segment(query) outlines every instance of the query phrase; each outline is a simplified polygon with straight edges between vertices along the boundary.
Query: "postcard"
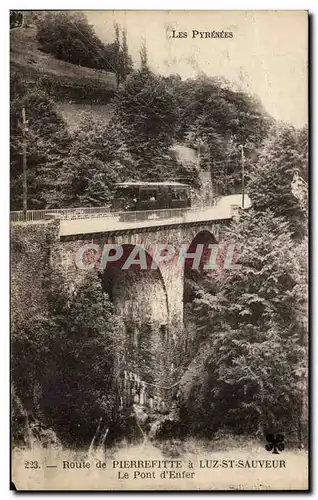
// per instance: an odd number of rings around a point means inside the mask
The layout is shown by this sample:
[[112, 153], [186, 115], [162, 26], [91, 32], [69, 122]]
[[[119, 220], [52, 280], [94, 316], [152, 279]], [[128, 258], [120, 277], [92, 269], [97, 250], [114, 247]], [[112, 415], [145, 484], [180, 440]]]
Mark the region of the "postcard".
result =
[[11, 288], [11, 488], [20, 491], [167, 491], [308, 490], [308, 145], [308, 11], [10, 11], [10, 200]]

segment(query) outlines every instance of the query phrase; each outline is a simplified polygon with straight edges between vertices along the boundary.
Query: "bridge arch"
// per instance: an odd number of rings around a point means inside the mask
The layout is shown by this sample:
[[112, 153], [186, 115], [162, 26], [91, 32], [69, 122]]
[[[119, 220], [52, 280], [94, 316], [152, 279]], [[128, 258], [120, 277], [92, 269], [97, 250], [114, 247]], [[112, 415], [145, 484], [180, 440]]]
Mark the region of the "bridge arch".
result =
[[160, 268], [152, 269], [153, 258], [145, 249], [147, 268], [143, 269], [139, 264], [132, 264], [126, 269], [124, 265], [133, 250], [137, 248], [134, 244], [122, 244], [123, 256], [116, 261], [107, 263], [106, 269], [102, 273], [102, 282], [104, 290], [109, 296], [117, 313], [123, 320], [125, 331], [125, 350], [126, 354], [125, 367], [127, 371], [131, 370], [148, 383], [155, 383], [162, 384], [166, 377], [168, 367], [167, 358], [169, 347], [169, 306], [167, 292]]
[[184, 264], [184, 278], [191, 277], [201, 275], [205, 273], [204, 266], [209, 262], [213, 249], [208, 247], [211, 245], [216, 245], [218, 242], [215, 236], [210, 230], [206, 229], [202, 229], [195, 235], [188, 247], [187, 252], [189, 254], [193, 254], [197, 252], [199, 256], [202, 248], [202, 252], [200, 260], [199, 265], [196, 269], [193, 269], [194, 265], [194, 262], [192, 258], [185, 259]]

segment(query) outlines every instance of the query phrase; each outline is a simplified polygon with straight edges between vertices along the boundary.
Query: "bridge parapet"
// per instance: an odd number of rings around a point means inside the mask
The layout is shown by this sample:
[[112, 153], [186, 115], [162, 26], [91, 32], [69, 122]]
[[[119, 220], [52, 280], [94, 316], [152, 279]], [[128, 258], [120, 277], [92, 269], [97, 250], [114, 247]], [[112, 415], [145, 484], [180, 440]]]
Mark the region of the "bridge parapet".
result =
[[27, 211], [25, 215], [22, 211], [10, 212], [10, 222], [34, 222], [53, 219], [61, 221], [61, 234], [70, 233], [81, 230], [88, 233], [89, 226], [94, 226], [98, 231], [100, 227], [108, 229], [117, 229], [146, 226], [151, 227], [159, 224], [178, 223], [189, 223], [197, 221], [212, 220], [229, 219], [233, 217], [234, 211], [233, 207], [209, 207], [183, 208], [140, 211], [113, 212], [107, 207], [90, 207], [74, 209], [61, 209], [35, 210]]
[[116, 214], [113, 217], [89, 219], [73, 220], [60, 220], [60, 237], [65, 237], [74, 235], [87, 234], [108, 233], [116, 231], [136, 231], [149, 228], [158, 228], [168, 226], [175, 226], [192, 225], [209, 222], [218, 223], [229, 221], [233, 218], [234, 214], [232, 209], [222, 210], [215, 208], [210, 209], [193, 209], [185, 211], [181, 209], [160, 212], [158, 216], [154, 217], [155, 214], [149, 214], [148, 219], [142, 217], [146, 212], [141, 214], [136, 212], [128, 213], [132, 220], [125, 220], [121, 219], [122, 216], [127, 217], [127, 212]]

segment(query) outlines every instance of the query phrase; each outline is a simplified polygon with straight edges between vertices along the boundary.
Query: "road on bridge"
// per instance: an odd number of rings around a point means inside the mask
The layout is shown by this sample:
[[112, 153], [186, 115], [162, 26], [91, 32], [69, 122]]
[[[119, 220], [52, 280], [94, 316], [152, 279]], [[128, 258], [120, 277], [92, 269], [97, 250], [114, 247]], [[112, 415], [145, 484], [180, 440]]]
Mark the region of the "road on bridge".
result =
[[121, 230], [153, 227], [185, 224], [193, 222], [200, 222], [229, 219], [233, 218], [234, 213], [232, 208], [228, 206], [224, 207], [216, 207], [209, 208], [190, 209], [183, 213], [179, 210], [171, 217], [162, 217], [162, 214], [156, 218], [152, 215], [150, 219], [129, 221], [121, 221], [119, 215], [113, 217], [70, 220], [61, 220], [60, 225], [60, 236], [67, 236], [79, 234], [85, 234]]

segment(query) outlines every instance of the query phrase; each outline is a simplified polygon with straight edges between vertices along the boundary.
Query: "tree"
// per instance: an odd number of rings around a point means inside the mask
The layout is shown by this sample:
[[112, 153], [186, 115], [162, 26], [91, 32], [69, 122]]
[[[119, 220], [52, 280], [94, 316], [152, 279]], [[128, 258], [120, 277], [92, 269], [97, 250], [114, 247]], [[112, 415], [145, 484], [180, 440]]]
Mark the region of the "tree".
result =
[[21, 11], [10, 10], [10, 29], [18, 28], [23, 26], [23, 12]]
[[288, 223], [281, 218], [277, 218], [269, 211], [263, 214], [249, 211], [228, 229], [226, 240], [235, 243], [241, 268], [211, 273], [197, 288], [197, 295], [193, 305], [193, 313], [200, 319], [196, 330], [200, 336], [200, 348], [196, 357], [202, 368], [196, 379], [192, 380], [192, 389], [185, 405], [190, 415], [189, 405], [196, 407], [195, 421], [202, 420], [206, 433], [222, 429], [236, 433], [257, 434], [282, 431], [297, 439], [302, 411], [302, 395], [304, 388], [306, 349], [306, 331], [302, 320], [307, 298], [305, 247], [293, 241], [288, 232]]
[[128, 75], [132, 72], [133, 68], [132, 58], [131, 57], [129, 53], [127, 39], [127, 33], [126, 29], [122, 29], [122, 39], [121, 60], [121, 81], [124, 82], [126, 81]]
[[37, 318], [30, 318], [28, 324], [15, 325], [12, 337], [13, 373], [13, 381], [16, 386], [16, 391], [29, 412], [34, 409], [33, 383], [37, 382], [40, 391], [37, 400], [38, 410], [34, 415], [44, 423], [54, 429], [65, 445], [87, 446], [95, 432], [97, 424], [101, 417], [105, 425], [113, 425], [116, 419], [117, 406], [117, 364], [118, 354], [124, 347], [124, 340], [122, 336], [123, 327], [114, 314], [112, 305], [103, 291], [98, 276], [88, 275], [72, 294], [68, 290], [60, 273], [56, 274], [47, 291], [49, 309], [47, 314]]
[[[125, 82], [128, 75], [132, 72], [133, 68], [132, 58], [129, 54], [127, 39], [127, 33], [126, 29], [121, 30], [120, 25], [117, 23], [114, 24], [115, 34], [115, 40], [113, 44], [114, 60], [114, 70], [116, 74], [117, 89], [119, 88], [120, 84]], [[120, 32], [122, 35], [122, 43], [120, 40]]]
[[114, 47], [112, 44], [108, 45], [104, 45], [96, 35], [93, 27], [89, 25], [85, 15], [79, 12], [74, 13], [62, 11], [60, 12], [48, 12], [38, 20], [37, 25], [38, 28], [37, 37], [43, 51], [54, 54], [56, 58], [75, 64], [92, 68], [101, 69], [108, 71], [114, 71], [115, 61]]
[[296, 133], [297, 135], [297, 148], [299, 152], [300, 156], [299, 170], [299, 174], [304, 180], [308, 182], [308, 154], [309, 150], [308, 139], [308, 129], [307, 124], [300, 129], [298, 129]]
[[249, 167], [249, 159], [254, 157], [257, 150], [267, 134], [269, 125], [273, 120], [268, 116], [259, 100], [253, 96], [234, 88], [229, 82], [222, 78], [216, 77], [210, 78], [202, 74], [198, 79], [182, 81], [175, 76], [166, 78], [167, 84], [175, 99], [178, 112], [177, 135], [180, 140], [184, 140], [192, 147], [198, 150], [200, 147], [200, 162], [201, 168], [210, 170], [215, 190], [219, 194], [226, 194], [240, 190], [241, 174], [240, 144], [247, 145], [246, 152], [246, 166]]
[[141, 71], [144, 71], [149, 72], [148, 57], [148, 55], [146, 45], [144, 40], [139, 51], [140, 57], [140, 62], [141, 66], [140, 67]]
[[114, 27], [115, 31], [115, 35], [114, 48], [116, 56], [115, 66], [116, 80], [117, 84], [117, 88], [118, 90], [120, 84], [121, 78], [121, 70], [120, 65], [121, 67], [120, 60], [120, 31], [119, 24], [115, 23]]
[[302, 177], [307, 178], [308, 162], [308, 146], [307, 129], [297, 130], [292, 126], [284, 124], [272, 128], [271, 133], [264, 143], [263, 147], [260, 151], [254, 167], [248, 187], [249, 193], [253, 201], [254, 207], [259, 211], [264, 212], [269, 208], [275, 215], [284, 217], [288, 222], [290, 229], [295, 237], [301, 237], [304, 233], [304, 229], [306, 221], [306, 213], [301, 207], [299, 201], [292, 193], [291, 184], [295, 172], [299, 172]]
[[63, 199], [64, 205], [73, 206], [108, 206], [112, 198], [113, 183], [123, 181], [131, 172], [134, 163], [124, 141], [125, 133], [118, 125], [108, 124], [101, 120], [95, 119], [92, 114], [84, 113], [78, 128], [72, 139], [72, 145], [69, 156], [64, 162], [64, 195]]
[[181, 168], [171, 147], [174, 141], [175, 127], [177, 118], [174, 99], [162, 77], [154, 74], [147, 65], [146, 49], [142, 46], [141, 53], [141, 68], [130, 75], [123, 87], [119, 89], [113, 103], [114, 113], [113, 124], [115, 128], [119, 127], [125, 130], [125, 142], [137, 168], [132, 174], [137, 179], [145, 179], [162, 180], [175, 176], [176, 170]]
[[28, 209], [35, 209], [59, 207], [61, 200], [63, 159], [68, 155], [69, 147], [69, 136], [65, 122], [57, 111], [54, 103], [43, 88], [39, 85], [28, 85], [16, 74], [12, 74], [11, 79], [10, 128], [10, 167], [11, 189], [11, 209], [16, 210], [22, 210], [22, 143], [23, 139], [22, 120], [22, 108], [25, 107], [27, 120], [27, 131], [26, 135], [27, 145], [27, 173], [28, 195]]

